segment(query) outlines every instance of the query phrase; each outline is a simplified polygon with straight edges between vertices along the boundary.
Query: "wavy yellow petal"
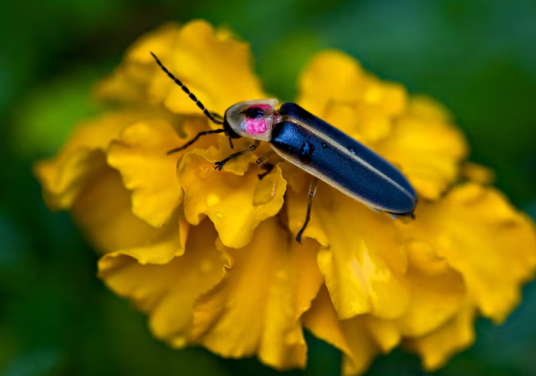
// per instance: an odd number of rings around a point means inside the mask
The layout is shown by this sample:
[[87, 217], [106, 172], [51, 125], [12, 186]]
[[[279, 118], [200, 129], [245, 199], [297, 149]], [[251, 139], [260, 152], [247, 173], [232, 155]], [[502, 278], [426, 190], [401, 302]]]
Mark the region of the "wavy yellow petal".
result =
[[454, 353], [466, 348], [470, 346], [474, 341], [474, 331], [473, 324], [475, 313], [474, 307], [470, 304], [464, 303], [464, 305], [455, 317], [439, 329], [425, 336], [405, 341], [405, 345], [410, 349], [416, 352], [421, 356], [424, 368], [429, 371], [433, 371], [443, 366]]
[[103, 152], [111, 141], [118, 136], [122, 128], [139, 118], [143, 118], [143, 113], [124, 111], [110, 114], [85, 123], [77, 127], [59, 154], [51, 159], [37, 163], [34, 170], [43, 187], [45, 199], [50, 208], [54, 210], [67, 209], [71, 207], [84, 188], [102, 173], [106, 168], [105, 160]]
[[368, 75], [362, 98], [363, 102], [377, 108], [390, 117], [400, 116], [406, 109], [408, 105], [408, 99], [406, 90], [403, 85], [397, 83], [382, 81], [370, 75]]
[[462, 176], [470, 181], [484, 185], [492, 184], [495, 182], [496, 178], [495, 174], [493, 170], [487, 167], [468, 161], [463, 164], [462, 169]]
[[135, 259], [138, 264], [143, 265], [149, 264], [154, 265], [160, 265], [169, 263], [175, 257], [181, 256], [184, 252], [186, 245], [186, 241], [188, 237], [189, 225], [184, 218], [180, 218], [178, 221], [176, 217], [159, 232], [160, 237], [155, 237], [149, 244], [143, 244], [138, 247], [111, 252], [106, 254], [100, 259], [99, 263], [103, 268], [102, 270], [113, 268], [122, 263], [124, 256]]
[[72, 214], [83, 229], [90, 242], [98, 252], [111, 252], [126, 249], [138, 248], [142, 246], [152, 244], [159, 241], [166, 230], [165, 228], [154, 228], [132, 213], [131, 208], [130, 192], [122, 186], [121, 177], [117, 171], [108, 168], [100, 175], [91, 180], [91, 186], [84, 190], [72, 206]]
[[400, 336], [392, 322], [373, 318], [367, 315], [355, 317], [349, 320], [339, 321], [337, 314], [325, 285], [320, 290], [311, 307], [303, 316], [302, 320], [305, 327], [315, 336], [333, 345], [344, 353], [343, 370], [343, 375], [358, 375], [365, 372], [374, 358], [381, 352], [388, 352], [400, 342]]
[[396, 320], [396, 325], [401, 334], [408, 337], [419, 337], [427, 334], [437, 329], [457, 314], [460, 309], [466, 295], [466, 291], [462, 277], [456, 272], [449, 270], [441, 274], [431, 276], [422, 274], [411, 269], [406, 276], [409, 283], [411, 296], [409, 307], [403, 316]]
[[[370, 315], [365, 315], [360, 317], [364, 322], [368, 333], [375, 343], [378, 346], [382, 353], [388, 353], [400, 343], [402, 335], [395, 320], [386, 320], [377, 318]], [[348, 321], [354, 320], [353, 318]]]
[[410, 264], [413, 271], [417, 272], [424, 276], [435, 276], [447, 273], [452, 269], [450, 267], [444, 258], [438, 256], [433, 246], [429, 243], [416, 241], [406, 241], [405, 247], [408, 257], [409, 264]]
[[304, 326], [316, 337], [332, 345], [348, 355], [352, 353], [340, 324], [337, 313], [329, 295], [329, 293], [324, 284], [320, 289], [318, 295], [313, 301], [310, 309], [303, 314], [302, 321]]
[[374, 340], [370, 335], [367, 329], [366, 317], [362, 316], [358, 316], [351, 319], [343, 321], [341, 325], [351, 351], [350, 355], [344, 355], [342, 366], [343, 370], [342, 371], [343, 375], [351, 376], [363, 374], [369, 367], [373, 359], [380, 353], [380, 349]]
[[167, 60], [171, 53], [173, 44], [177, 37], [179, 30], [178, 24], [169, 23], [143, 36], [130, 47], [126, 54], [123, 62], [119, 66], [110, 76], [103, 80], [96, 86], [95, 91], [96, 96], [101, 100], [105, 101], [125, 103], [140, 103], [147, 102], [148, 87], [154, 78], [162, 74], [150, 53], [151, 52], [155, 53], [160, 59]]
[[355, 59], [341, 52], [335, 51], [326, 51], [318, 54], [314, 57], [306, 68], [300, 79], [300, 93], [298, 97], [298, 103], [317, 116], [354, 138], [366, 144], [376, 143], [389, 135], [391, 128], [392, 118], [401, 115], [407, 106], [407, 95], [403, 86], [394, 83], [384, 82], [366, 74]]
[[265, 221], [258, 227], [250, 243], [243, 249], [226, 249], [234, 261], [232, 267], [226, 271], [224, 278], [215, 288], [198, 299], [194, 307], [194, 321], [196, 341], [222, 356], [237, 358], [256, 354], [262, 362], [278, 369], [286, 369], [306, 366], [306, 344], [303, 337], [300, 317], [310, 306], [322, 282], [322, 277], [316, 265], [316, 252], [318, 245], [310, 240], [301, 245], [296, 244], [280, 225], [277, 219], [273, 218]]
[[295, 192], [299, 192], [303, 191], [310, 182], [310, 175], [303, 170], [286, 161], [284, 161], [278, 164], [282, 172], [283, 177], [287, 183], [288, 187]]
[[184, 242], [184, 236], [188, 231], [188, 241], [175, 247], [175, 254], [168, 252], [163, 254], [159, 249], [159, 243], [135, 250], [124, 250], [103, 256], [99, 262], [99, 277], [117, 294], [133, 300], [141, 311], [149, 314], [151, 330], [156, 337], [168, 341], [172, 346], [181, 347], [191, 342], [192, 317], [192, 307], [196, 298], [211, 288], [222, 278], [224, 259], [215, 246], [216, 234], [212, 225], [208, 220], [196, 227], [192, 227], [187, 231], [188, 225], [181, 224], [184, 228], [180, 231], [174, 226], [174, 236]]
[[393, 126], [390, 136], [374, 146], [375, 150], [399, 168], [410, 181], [421, 197], [432, 200], [436, 200], [445, 192], [458, 176], [460, 161], [467, 155], [467, 148], [464, 138], [458, 130], [446, 123], [425, 121], [413, 116], [408, 115], [400, 118]]
[[387, 114], [374, 106], [366, 105], [360, 105], [357, 109], [356, 117], [357, 125], [357, 129], [362, 136], [365, 143], [373, 144], [385, 138], [390, 134], [392, 126], [391, 124], [391, 120]]
[[[313, 112], [314, 115], [319, 117], [331, 125], [357, 140], [364, 143], [367, 141], [360, 127], [361, 122], [358, 118], [360, 113], [356, 103], [352, 102], [348, 103], [344, 102], [329, 101], [325, 104], [325, 108], [323, 112]], [[380, 125], [380, 131], [384, 128]]]
[[251, 169], [241, 176], [231, 172], [214, 170], [215, 159], [213, 149], [205, 152], [198, 151], [186, 154], [181, 163], [178, 174], [180, 183], [184, 190], [184, 210], [187, 220], [195, 226], [206, 214], [215, 225], [223, 244], [229, 247], [238, 248], [244, 247], [251, 239], [254, 229], [263, 221], [277, 214], [283, 205], [286, 183], [281, 174], [281, 170], [277, 167], [262, 180], [258, 179], [259, 170]]
[[[226, 109], [237, 102], [253, 99], [258, 99], [266, 97], [261, 88], [259, 81], [252, 71], [250, 62], [251, 58], [248, 44], [229, 38], [227, 33], [218, 33], [205, 21], [197, 20], [185, 24], [178, 33], [173, 43], [169, 48], [172, 52], [163, 62], [174, 75], [185, 84], [208, 109], [223, 115]], [[150, 94], [154, 102], [164, 102], [165, 106], [174, 113], [199, 114], [200, 110], [180, 88], [163, 73], [156, 76], [151, 84]]]
[[536, 264], [536, 237], [534, 225], [527, 216], [516, 211], [498, 191], [473, 184], [466, 184], [455, 188], [440, 201], [433, 203], [420, 202], [417, 208], [416, 220], [409, 224], [399, 226], [400, 231], [407, 239], [430, 244], [438, 256], [444, 258], [448, 264], [462, 275], [470, 295], [484, 315], [498, 322], [502, 321], [519, 300], [520, 285], [533, 275]]
[[[318, 253], [318, 265], [325, 277], [327, 286], [340, 319], [346, 319], [361, 314], [368, 313], [381, 318], [394, 318], [402, 315], [407, 307], [409, 296], [408, 287], [404, 279], [407, 261], [403, 248], [398, 242], [394, 224], [392, 219], [382, 214], [375, 213], [360, 203], [346, 196], [325, 184], [319, 183], [316, 197], [313, 202], [313, 215], [304, 236], [313, 237], [326, 246]], [[300, 193], [289, 191], [287, 196], [289, 228], [296, 233], [303, 223], [307, 205], [307, 190]]]
[[388, 136], [391, 130], [391, 120], [389, 116], [378, 108], [367, 104], [361, 104], [330, 101], [326, 106], [325, 110], [323, 115], [319, 114], [323, 120], [336, 127], [348, 135], [363, 143], [368, 145], [373, 144], [383, 139]]
[[[329, 50], [315, 55], [304, 70], [300, 78], [299, 85], [299, 94], [297, 102], [306, 109], [317, 116], [324, 117], [331, 102], [351, 103], [356, 102], [362, 97], [366, 82], [366, 77], [361, 67], [357, 61], [348, 55], [339, 51]], [[331, 119], [323, 119], [329, 122]], [[332, 124], [336, 127], [340, 124]]]
[[[132, 191], [132, 209], [135, 214], [148, 223], [155, 227], [160, 227], [168, 221], [175, 209], [182, 202], [182, 190], [177, 178], [176, 170], [178, 162], [185, 151], [167, 155], [168, 151], [186, 142], [178, 137], [174, 129], [169, 123], [159, 120], [148, 121], [136, 123], [124, 129], [118, 140], [111, 144], [107, 154], [108, 163], [121, 173], [125, 187]], [[194, 129], [202, 129], [203, 120], [198, 119], [189, 121], [195, 123]], [[198, 146], [204, 146], [208, 140], [200, 139]], [[193, 137], [192, 133], [188, 134], [188, 138]]]
[[154, 63], [155, 61], [150, 52], [152, 52], [160, 58], [165, 58], [174, 52], [171, 48], [176, 40], [181, 27], [175, 23], [169, 22], [146, 34], [141, 37], [129, 47], [125, 55], [125, 61], [141, 64], [148, 64], [155, 68], [154, 71], [156, 72], [160, 70]]
[[434, 99], [425, 95], [414, 95], [409, 98], [409, 101], [407, 111], [409, 115], [413, 116], [422, 120], [429, 122], [450, 123], [452, 116], [446, 107]]

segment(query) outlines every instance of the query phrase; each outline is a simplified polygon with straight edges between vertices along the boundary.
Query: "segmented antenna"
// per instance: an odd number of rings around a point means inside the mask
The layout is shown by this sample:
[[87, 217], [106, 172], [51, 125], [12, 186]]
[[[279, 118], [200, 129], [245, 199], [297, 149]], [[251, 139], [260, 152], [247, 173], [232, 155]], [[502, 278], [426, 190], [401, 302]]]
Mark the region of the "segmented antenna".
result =
[[178, 86], [180, 86], [185, 93], [188, 94], [189, 98], [197, 104], [197, 105], [210, 120], [216, 124], [220, 125], [223, 123], [220, 121], [215, 119], [213, 116], [196, 97], [186, 86], [171, 73], [168, 70], [161, 62], [154, 53], [151, 52], [151, 54], [154, 58], [160, 67]]

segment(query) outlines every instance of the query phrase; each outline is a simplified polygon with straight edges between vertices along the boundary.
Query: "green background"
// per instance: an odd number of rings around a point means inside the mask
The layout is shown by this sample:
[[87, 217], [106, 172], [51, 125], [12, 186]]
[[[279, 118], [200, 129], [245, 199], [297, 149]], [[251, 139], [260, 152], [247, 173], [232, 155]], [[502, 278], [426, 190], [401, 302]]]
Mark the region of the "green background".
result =
[[[91, 85], [118, 64], [124, 51], [137, 37], [169, 20], [184, 21], [201, 17], [217, 25], [227, 25], [251, 44], [258, 71], [268, 90], [285, 100], [293, 100], [298, 74], [312, 54], [324, 48], [338, 48], [358, 58], [366, 68], [382, 78], [404, 83], [412, 93], [426, 93], [447, 104], [472, 145], [471, 159], [497, 171], [497, 185], [522, 209], [536, 216], [536, 2], [527, 0], [450, 1], [410, 0], [327, 1], [307, 0], [240, 1], [236, 0], [157, 1], [97, 0], [49, 0], [33, 3], [12, 1], [3, 3], [0, 15], [0, 155], [2, 163], [0, 194], [0, 376], [47, 375], [224, 375], [277, 374], [254, 359], [225, 361], [198, 347], [175, 352], [149, 336], [145, 319], [125, 301], [113, 295], [96, 278], [96, 258], [66, 213], [51, 214], [42, 202], [39, 185], [30, 172], [35, 159], [52, 155], [65, 140], [69, 130], [79, 119], [93, 116], [101, 110], [88, 99]], [[472, 348], [453, 358], [437, 375], [536, 375], [536, 283], [524, 288], [524, 301], [503, 326], [497, 327], [482, 319], [477, 322], [477, 342]], [[307, 334], [310, 349], [308, 370], [289, 372], [293, 375], [340, 375], [340, 353]], [[368, 375], [423, 375], [417, 357], [398, 350], [375, 361]]]

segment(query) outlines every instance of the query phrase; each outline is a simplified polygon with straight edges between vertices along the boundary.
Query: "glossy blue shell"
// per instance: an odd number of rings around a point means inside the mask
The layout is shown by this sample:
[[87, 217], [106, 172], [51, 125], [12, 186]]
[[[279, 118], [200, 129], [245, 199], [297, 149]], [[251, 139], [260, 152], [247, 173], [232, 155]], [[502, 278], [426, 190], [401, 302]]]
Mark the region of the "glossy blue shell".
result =
[[382, 211], [398, 215], [411, 215], [415, 209], [417, 198], [415, 191], [409, 182], [401, 172], [381, 156], [319, 118], [311, 114], [296, 104], [292, 103], [284, 103], [280, 109], [281, 121], [274, 126], [270, 143], [273, 149], [282, 157], [344, 193], [368, 206], [373, 210]]

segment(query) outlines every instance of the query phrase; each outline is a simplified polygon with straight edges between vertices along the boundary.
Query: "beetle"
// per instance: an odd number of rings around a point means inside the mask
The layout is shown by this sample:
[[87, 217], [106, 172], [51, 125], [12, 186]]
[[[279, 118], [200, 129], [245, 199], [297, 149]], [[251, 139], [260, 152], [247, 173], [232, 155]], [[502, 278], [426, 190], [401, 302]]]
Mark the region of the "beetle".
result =
[[[295, 239], [299, 244], [310, 219], [313, 198], [316, 192], [317, 183], [319, 179], [377, 212], [385, 212], [395, 219], [399, 216], [412, 217], [417, 203], [417, 196], [415, 190], [403, 174], [386, 159], [336, 128], [310, 113], [295, 103], [284, 102], [277, 111], [278, 99], [249, 100], [235, 104], [228, 108], [223, 117], [208, 111], [190, 90], [168, 70], [156, 56], [151, 52], [158, 65], [197, 105], [210, 120], [223, 128], [198, 133], [194, 138], [183, 145], [167, 152], [168, 155], [182, 150], [191, 145], [201, 137], [212, 134], [225, 133], [233, 149], [232, 139], [243, 137], [256, 141], [246, 149], [232, 154], [221, 161], [216, 162], [214, 168], [220, 171], [227, 162], [256, 149], [261, 141], [269, 142], [272, 150], [283, 159], [298, 167], [312, 175], [305, 221]], [[260, 180], [275, 167], [269, 163], [271, 152], [258, 158], [256, 163], [266, 171], [258, 176]]]

